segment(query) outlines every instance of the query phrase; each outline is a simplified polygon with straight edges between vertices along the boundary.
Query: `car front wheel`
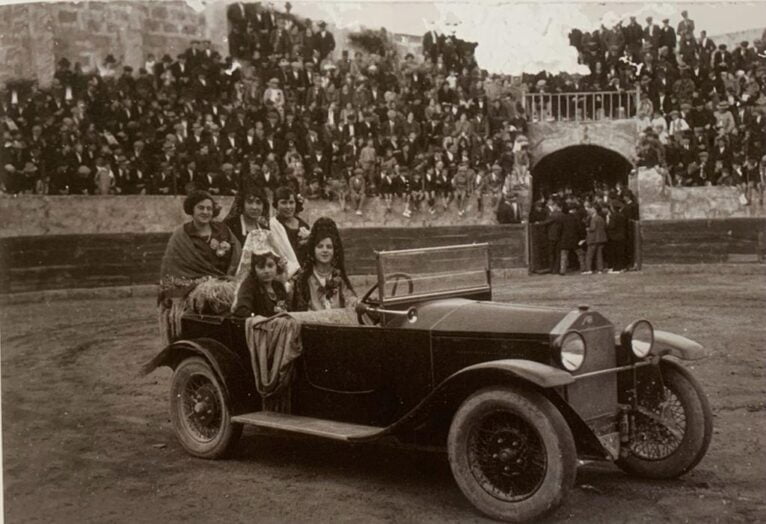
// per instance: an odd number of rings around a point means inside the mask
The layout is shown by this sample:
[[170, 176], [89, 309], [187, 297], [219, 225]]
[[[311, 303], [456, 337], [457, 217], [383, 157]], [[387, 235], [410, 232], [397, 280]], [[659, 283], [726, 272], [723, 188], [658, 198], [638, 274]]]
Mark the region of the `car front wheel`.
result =
[[674, 362], [663, 361], [661, 365], [662, 387], [659, 394], [654, 384], [638, 384], [638, 408], [634, 414], [634, 437], [629, 445], [629, 455], [617, 461], [617, 465], [626, 472], [643, 477], [661, 479], [675, 478], [691, 470], [704, 456], [710, 443], [712, 432], [712, 413], [706, 397], [700, 385], [688, 371]]
[[551, 402], [539, 393], [519, 388], [485, 388], [466, 399], [455, 414], [448, 436], [448, 453], [452, 472], [461, 491], [481, 511], [492, 518], [512, 522], [521, 522], [537, 518], [555, 509], [574, 484], [577, 460], [575, 444], [570, 430], [564, 418]]
[[191, 454], [200, 458], [213, 459], [222, 457], [233, 448], [242, 433], [242, 425], [232, 423], [226, 400], [226, 395], [220, 380], [207, 361], [199, 357], [191, 357], [182, 361], [175, 369], [172, 381], [170, 398], [172, 423], [177, 437], [182, 446]]

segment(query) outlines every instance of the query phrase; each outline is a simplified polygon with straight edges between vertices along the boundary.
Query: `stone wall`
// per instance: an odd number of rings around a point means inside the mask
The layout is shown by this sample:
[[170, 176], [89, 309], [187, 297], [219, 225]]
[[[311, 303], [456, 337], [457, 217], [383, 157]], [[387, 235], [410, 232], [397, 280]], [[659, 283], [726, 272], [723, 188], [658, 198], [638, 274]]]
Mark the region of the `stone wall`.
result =
[[[54, 196], [20, 195], [13, 197], [0, 195], [0, 215], [3, 219], [0, 229], [0, 238], [39, 235], [92, 234], [144, 233], [169, 233], [178, 225], [188, 220], [182, 209], [183, 197], [151, 196]], [[378, 199], [371, 199], [365, 205], [365, 214], [359, 217], [350, 211], [341, 212], [337, 202], [309, 201], [301, 217], [311, 223], [321, 216], [333, 218], [342, 228], [400, 227], [427, 228], [441, 226], [495, 225], [494, 214], [487, 212], [481, 217], [475, 209], [475, 201], [471, 202], [464, 217], [458, 217], [454, 202], [446, 212], [439, 210], [432, 216], [424, 210], [414, 214], [408, 219], [402, 216], [401, 203], [395, 203], [392, 213], [386, 213], [383, 203]], [[226, 216], [233, 197], [217, 198], [223, 209], [221, 216]]]
[[655, 169], [639, 168], [637, 177], [638, 195], [642, 220], [667, 220], [710, 219], [744, 217], [766, 217], [763, 194], [752, 191], [744, 204], [741, 198], [743, 193], [739, 188], [718, 186], [710, 187], [669, 187], [665, 185], [663, 175]]
[[583, 145], [597, 145], [616, 152], [625, 157], [628, 161], [633, 162], [637, 140], [637, 132], [634, 120], [605, 120], [590, 122], [535, 122], [529, 124], [529, 147], [532, 167], [547, 155], [570, 146]]
[[[59, 289], [154, 284], [158, 282], [162, 258], [170, 233], [120, 233], [116, 234], [79, 234], [26, 236], [0, 239], [0, 294]], [[375, 273], [375, 251], [486, 242], [490, 244], [491, 268], [499, 270], [525, 266], [525, 235], [523, 225], [495, 226], [434, 227], [427, 229], [408, 227], [349, 228], [340, 230], [345, 249], [347, 271], [352, 275], [371, 275]]]
[[101, 63], [106, 55], [111, 53], [120, 63], [138, 68], [143, 65], [146, 54], [153, 53], [159, 60], [164, 53], [174, 56], [188, 48], [190, 39], [205, 37], [206, 31], [205, 16], [198, 13], [182, 1], [155, 2], [116, 2], [64, 2], [6, 5], [0, 6], [0, 61], [4, 66], [0, 71], [0, 83], [12, 78], [35, 78], [43, 85], [47, 85], [52, 78], [57, 60], [65, 56], [71, 63], [80, 62], [84, 68], [92, 68]]

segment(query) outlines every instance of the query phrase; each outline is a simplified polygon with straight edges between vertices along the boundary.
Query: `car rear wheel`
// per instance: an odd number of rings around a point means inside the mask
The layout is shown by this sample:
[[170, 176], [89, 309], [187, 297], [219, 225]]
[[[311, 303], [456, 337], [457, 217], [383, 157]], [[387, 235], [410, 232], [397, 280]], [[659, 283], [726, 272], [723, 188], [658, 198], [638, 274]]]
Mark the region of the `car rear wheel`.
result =
[[575, 445], [570, 429], [559, 411], [542, 394], [518, 388], [487, 388], [474, 394], [464, 401], [453, 418], [448, 437], [448, 453], [452, 472], [461, 491], [481, 511], [492, 518], [512, 522], [521, 522], [537, 518], [556, 509], [573, 485], [576, 473], [577, 458]]
[[177, 437], [182, 446], [191, 454], [200, 458], [213, 459], [222, 457], [232, 449], [241, 435], [243, 425], [232, 423], [226, 400], [226, 395], [220, 380], [207, 361], [199, 357], [193, 357], [183, 360], [176, 368], [172, 379], [170, 399], [172, 423]]
[[626, 472], [642, 477], [662, 479], [675, 478], [691, 470], [706, 454], [712, 435], [712, 413], [706, 397], [700, 385], [688, 371], [676, 363], [663, 360], [661, 367], [663, 385], [662, 394], [652, 393], [652, 385], [638, 385], [638, 409], [635, 413], [634, 439], [629, 446], [630, 455], [618, 460], [617, 465]]

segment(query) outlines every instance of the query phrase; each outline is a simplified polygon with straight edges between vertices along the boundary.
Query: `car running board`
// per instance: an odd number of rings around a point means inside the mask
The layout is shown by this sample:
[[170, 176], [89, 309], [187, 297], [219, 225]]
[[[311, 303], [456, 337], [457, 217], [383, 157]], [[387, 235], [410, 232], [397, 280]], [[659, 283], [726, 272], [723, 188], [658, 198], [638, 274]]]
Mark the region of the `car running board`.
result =
[[260, 411], [231, 417], [232, 422], [260, 427], [316, 436], [331, 439], [351, 442], [369, 440], [381, 435], [386, 428], [362, 425], [294, 415], [276, 412]]

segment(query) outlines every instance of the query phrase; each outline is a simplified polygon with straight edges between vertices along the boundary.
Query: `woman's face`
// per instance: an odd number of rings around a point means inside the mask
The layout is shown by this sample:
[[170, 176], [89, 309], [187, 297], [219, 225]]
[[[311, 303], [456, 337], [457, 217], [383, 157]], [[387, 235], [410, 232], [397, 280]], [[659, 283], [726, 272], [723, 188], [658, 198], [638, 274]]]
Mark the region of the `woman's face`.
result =
[[296, 204], [294, 197], [292, 195], [287, 199], [282, 199], [277, 202], [277, 211], [279, 215], [283, 218], [290, 218], [294, 217]]
[[261, 266], [255, 264], [255, 269], [256, 277], [260, 283], [269, 283], [273, 281], [277, 274], [277, 266], [274, 260], [270, 258], [266, 258]]
[[254, 196], [250, 196], [245, 200], [244, 205], [244, 213], [248, 218], [255, 219], [259, 218], [263, 213], [264, 209], [264, 205], [260, 198]]
[[213, 217], [214, 205], [211, 199], [204, 199], [196, 204], [193, 209], [192, 218], [197, 226], [209, 224]]
[[315, 258], [316, 262], [324, 264], [330, 264], [332, 261], [334, 253], [334, 249], [332, 241], [329, 237], [320, 240], [316, 245], [314, 251]]

